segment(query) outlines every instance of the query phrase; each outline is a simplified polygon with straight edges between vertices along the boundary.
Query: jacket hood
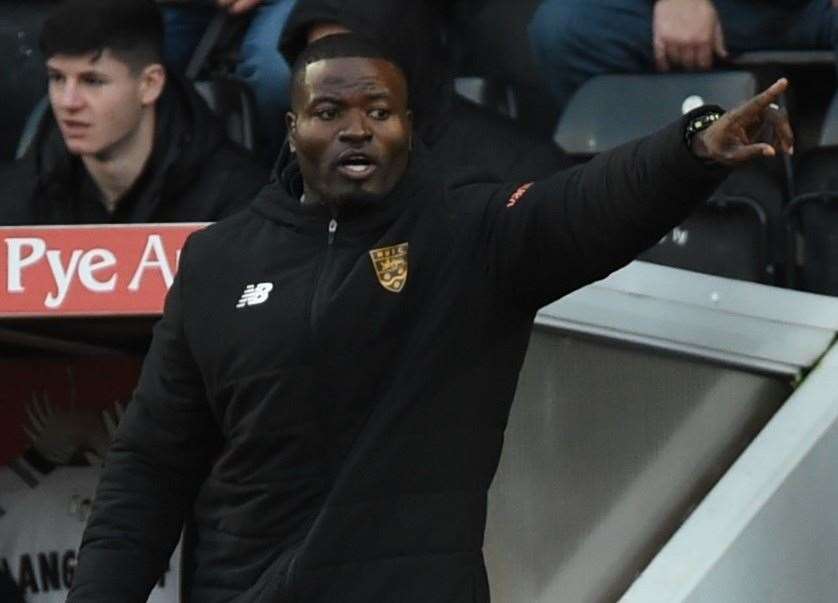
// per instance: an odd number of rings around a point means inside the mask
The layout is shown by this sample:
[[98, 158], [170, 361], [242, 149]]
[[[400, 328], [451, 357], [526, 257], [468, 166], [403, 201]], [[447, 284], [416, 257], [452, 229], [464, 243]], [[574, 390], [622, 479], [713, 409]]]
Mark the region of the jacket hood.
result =
[[307, 33], [313, 24], [325, 22], [338, 23], [380, 45], [398, 61], [408, 79], [410, 104], [413, 111], [416, 131], [430, 146], [445, 128], [444, 123], [453, 94], [452, 66], [445, 44], [445, 23], [442, 0], [300, 0], [289, 17], [280, 40], [280, 50], [289, 64], [293, 64], [306, 45]]
[[[142, 177], [146, 179], [135, 203], [134, 221], [148, 220], [154, 215], [160, 203], [166, 199], [174, 199], [191, 185], [205, 161], [225, 140], [225, 134], [219, 121], [190, 83], [170, 71], [167, 75], [167, 83], [156, 107], [155, 139], [151, 157]], [[82, 162], [67, 149], [52, 111], [48, 111], [41, 123], [34, 143], [29, 152], [29, 160], [34, 161], [38, 181], [32, 202], [50, 205], [37, 208], [38, 214], [43, 216], [61, 214], [66, 223], [73, 223], [72, 192], [80, 170], [84, 169]]]

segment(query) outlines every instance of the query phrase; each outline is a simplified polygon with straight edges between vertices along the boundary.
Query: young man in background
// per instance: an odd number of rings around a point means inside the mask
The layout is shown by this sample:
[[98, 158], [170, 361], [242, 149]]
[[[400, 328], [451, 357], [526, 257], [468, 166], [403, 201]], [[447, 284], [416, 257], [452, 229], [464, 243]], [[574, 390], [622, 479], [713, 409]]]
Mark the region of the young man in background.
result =
[[0, 184], [0, 225], [215, 221], [240, 209], [268, 179], [265, 171], [242, 149], [229, 140], [220, 122], [190, 84], [168, 73], [161, 62], [163, 27], [157, 5], [151, 0], [68, 0], [57, 7], [44, 24], [39, 43], [48, 69], [50, 106], [25, 157], [16, 163]]

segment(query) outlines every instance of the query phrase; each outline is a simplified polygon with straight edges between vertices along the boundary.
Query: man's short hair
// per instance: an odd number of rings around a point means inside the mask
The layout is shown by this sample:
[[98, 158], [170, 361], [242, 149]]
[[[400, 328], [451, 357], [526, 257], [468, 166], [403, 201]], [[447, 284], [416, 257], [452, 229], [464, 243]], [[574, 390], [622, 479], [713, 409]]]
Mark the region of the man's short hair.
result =
[[49, 16], [43, 26], [39, 40], [40, 50], [46, 60], [58, 54], [76, 56], [94, 53], [98, 55], [107, 50], [134, 70], [138, 71], [149, 64], [162, 62], [164, 27], [161, 14], [154, 0], [64, 0]]
[[324, 60], [342, 58], [358, 58], [379, 59], [389, 62], [398, 68], [404, 76], [404, 71], [399, 63], [392, 55], [363, 35], [351, 32], [328, 35], [318, 39], [307, 46], [297, 57], [293, 65], [291, 73], [291, 82], [292, 90], [296, 88], [308, 65]]

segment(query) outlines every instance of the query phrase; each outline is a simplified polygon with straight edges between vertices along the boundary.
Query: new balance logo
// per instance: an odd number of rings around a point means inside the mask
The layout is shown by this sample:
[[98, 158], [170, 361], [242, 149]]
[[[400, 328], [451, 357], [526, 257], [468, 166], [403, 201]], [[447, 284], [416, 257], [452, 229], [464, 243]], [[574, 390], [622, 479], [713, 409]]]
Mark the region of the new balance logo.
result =
[[251, 284], [247, 285], [243, 293], [236, 306], [239, 309], [248, 306], [252, 306], [262, 304], [267, 300], [270, 293], [273, 289], [273, 284], [266, 282], [267, 283]]

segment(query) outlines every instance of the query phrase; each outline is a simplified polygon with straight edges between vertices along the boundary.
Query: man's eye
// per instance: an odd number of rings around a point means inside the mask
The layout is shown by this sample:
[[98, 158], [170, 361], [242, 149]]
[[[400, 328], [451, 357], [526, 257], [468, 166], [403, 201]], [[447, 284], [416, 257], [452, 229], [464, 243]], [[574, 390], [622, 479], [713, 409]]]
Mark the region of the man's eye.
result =
[[381, 108], [373, 109], [369, 112], [370, 117], [377, 120], [385, 120], [389, 118], [391, 114], [390, 110]]
[[63, 81], [63, 76], [60, 74], [55, 73], [52, 73], [48, 74], [48, 81], [52, 83], [58, 83], [62, 81]]
[[102, 86], [105, 82], [104, 80], [98, 77], [94, 76], [87, 76], [83, 78], [83, 83], [94, 86]]
[[335, 119], [337, 115], [337, 111], [333, 109], [322, 109], [315, 112], [316, 117], [323, 120], [328, 121]]

